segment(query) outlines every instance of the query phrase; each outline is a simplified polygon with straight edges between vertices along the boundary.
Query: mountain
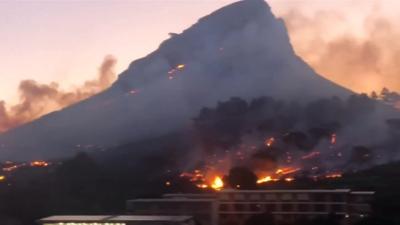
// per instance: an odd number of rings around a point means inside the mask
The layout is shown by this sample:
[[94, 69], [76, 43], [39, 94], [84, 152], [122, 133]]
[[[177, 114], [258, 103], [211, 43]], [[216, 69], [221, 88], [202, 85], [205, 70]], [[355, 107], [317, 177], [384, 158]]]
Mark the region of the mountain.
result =
[[159, 136], [175, 131], [190, 128], [191, 119], [205, 106], [210, 106], [234, 96], [249, 99], [260, 96], [271, 96], [278, 99], [306, 101], [322, 97], [336, 96], [343, 97], [350, 95], [350, 91], [327, 80], [317, 74], [300, 58], [295, 53], [291, 45], [284, 21], [275, 17], [267, 3], [262, 0], [247, 0], [237, 2], [220, 9], [201, 19], [195, 24], [179, 34], [174, 34], [160, 45], [158, 49], [145, 57], [131, 63], [128, 69], [121, 74], [116, 82], [107, 90], [80, 103], [50, 114], [30, 123], [0, 135], [0, 159], [24, 159], [57, 157], [74, 154], [77, 150], [109, 147], [130, 141]]

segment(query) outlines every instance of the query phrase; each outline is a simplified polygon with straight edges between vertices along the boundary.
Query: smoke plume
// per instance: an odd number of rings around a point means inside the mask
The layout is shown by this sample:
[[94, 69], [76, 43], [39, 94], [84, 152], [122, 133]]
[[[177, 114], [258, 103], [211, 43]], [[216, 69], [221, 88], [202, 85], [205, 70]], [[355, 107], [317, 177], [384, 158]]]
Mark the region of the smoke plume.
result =
[[351, 20], [350, 15], [346, 15], [336, 11], [319, 11], [311, 15], [303, 13], [301, 10], [292, 10], [283, 15], [291, 37], [291, 40], [297, 53], [303, 58], [319, 73], [330, 79], [355, 91], [360, 92], [368, 93], [374, 90], [378, 91], [385, 87], [398, 91], [400, 90], [400, 80], [398, 77], [400, 73], [400, 69], [397, 65], [397, 60], [400, 55], [400, 44], [395, 40], [399, 40], [400, 36], [398, 25], [392, 22], [394, 20], [385, 16], [380, 12], [379, 7], [374, 6], [368, 16], [365, 17], [362, 22], [362, 32], [355, 32], [349, 22]]
[[19, 101], [16, 105], [7, 106], [6, 102], [0, 100], [0, 132], [3, 132], [38, 118], [43, 115], [53, 111], [58, 110], [87, 98], [109, 87], [116, 78], [114, 67], [116, 63], [116, 59], [112, 56], [106, 56], [99, 69], [99, 73], [96, 79], [84, 82], [81, 86], [69, 91], [62, 90], [57, 83], [53, 82], [49, 84], [41, 84], [34, 80], [24, 80], [20, 82], [18, 90], [19, 92]]

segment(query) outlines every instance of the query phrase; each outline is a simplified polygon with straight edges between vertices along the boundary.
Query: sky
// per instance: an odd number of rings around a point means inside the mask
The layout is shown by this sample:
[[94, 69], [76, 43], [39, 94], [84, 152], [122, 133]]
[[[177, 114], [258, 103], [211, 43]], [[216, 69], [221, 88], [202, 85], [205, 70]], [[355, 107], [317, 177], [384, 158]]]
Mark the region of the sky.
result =
[[[225, 5], [234, 2], [230, 0], [88, 0], [84, 1], [66, 0], [17, 1], [13, 0], [0, 0], [0, 100], [4, 100], [9, 107], [19, 101], [18, 87], [21, 81], [31, 79], [43, 84], [58, 83], [60, 89], [68, 90], [80, 87], [84, 82], [95, 78], [105, 56], [113, 55], [117, 61], [115, 67], [116, 73], [120, 73], [134, 60], [144, 56], [156, 49], [163, 40], [167, 39], [170, 32], [179, 33], [194, 23], [200, 18]], [[297, 53], [301, 56], [319, 72], [329, 79], [359, 92], [369, 92], [386, 86], [400, 92], [400, 71], [396, 64], [400, 54], [400, 45], [396, 43], [399, 36], [400, 1], [394, 0], [268, 0], [276, 16], [285, 18], [293, 46]]]

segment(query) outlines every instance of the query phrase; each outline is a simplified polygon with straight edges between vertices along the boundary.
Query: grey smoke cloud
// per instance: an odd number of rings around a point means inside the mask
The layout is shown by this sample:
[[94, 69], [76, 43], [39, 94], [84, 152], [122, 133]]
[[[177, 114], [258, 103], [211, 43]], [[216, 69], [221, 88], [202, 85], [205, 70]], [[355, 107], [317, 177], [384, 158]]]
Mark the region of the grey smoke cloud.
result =
[[0, 133], [36, 119], [43, 115], [53, 111], [58, 110], [80, 101], [100, 92], [109, 87], [116, 78], [114, 70], [116, 59], [112, 56], [106, 56], [99, 69], [98, 77], [94, 80], [87, 81], [82, 85], [72, 90], [63, 90], [60, 88], [58, 83], [42, 84], [34, 80], [24, 80], [20, 82], [18, 90], [20, 98], [18, 103], [7, 107], [6, 102], [2, 101], [0, 103]]
[[400, 38], [400, 26], [394, 20], [387, 17], [379, 8], [379, 4], [376, 3], [362, 22], [362, 34], [352, 31], [352, 26], [346, 26], [350, 19], [351, 15], [346, 15], [338, 11], [318, 11], [313, 14], [307, 14], [299, 10], [294, 9], [283, 15], [291, 37], [292, 42], [298, 54], [322, 75], [357, 92], [370, 92], [374, 90], [378, 91], [385, 87], [398, 91], [400, 90], [400, 69], [397, 65], [400, 54], [400, 45], [397, 40]]

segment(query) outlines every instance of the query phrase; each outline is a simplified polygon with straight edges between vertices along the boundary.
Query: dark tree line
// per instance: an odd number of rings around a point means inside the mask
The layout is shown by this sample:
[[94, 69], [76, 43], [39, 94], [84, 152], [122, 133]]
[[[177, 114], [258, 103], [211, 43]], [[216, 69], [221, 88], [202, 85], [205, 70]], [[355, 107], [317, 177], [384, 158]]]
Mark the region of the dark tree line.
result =
[[329, 141], [333, 135], [347, 129], [352, 130], [358, 139], [365, 140], [365, 144], [348, 141], [345, 153], [349, 159], [349, 163], [356, 165], [370, 165], [374, 158], [374, 148], [378, 147], [390, 151], [399, 147], [400, 131], [399, 119], [388, 119], [386, 124], [382, 122], [383, 130], [375, 130], [376, 133], [386, 134], [388, 129], [390, 134], [382, 143], [369, 144], [370, 136], [356, 132], [363, 130], [361, 126], [375, 121], [375, 114], [378, 107], [385, 107], [380, 103], [364, 94], [360, 95], [353, 95], [344, 100], [336, 97], [320, 99], [307, 103], [286, 102], [267, 97], [262, 97], [247, 101], [240, 98], [232, 98], [227, 101], [218, 103], [215, 108], [203, 108], [199, 114], [194, 120], [195, 131], [200, 143], [207, 152], [215, 154], [231, 148], [236, 148], [243, 143], [243, 137], [249, 135], [261, 139], [271, 136], [275, 136], [279, 143], [275, 147], [292, 151], [311, 152], [322, 140]]

